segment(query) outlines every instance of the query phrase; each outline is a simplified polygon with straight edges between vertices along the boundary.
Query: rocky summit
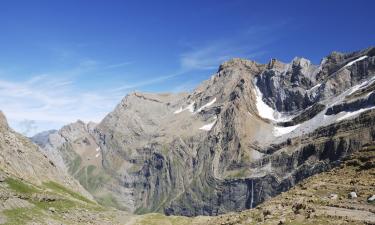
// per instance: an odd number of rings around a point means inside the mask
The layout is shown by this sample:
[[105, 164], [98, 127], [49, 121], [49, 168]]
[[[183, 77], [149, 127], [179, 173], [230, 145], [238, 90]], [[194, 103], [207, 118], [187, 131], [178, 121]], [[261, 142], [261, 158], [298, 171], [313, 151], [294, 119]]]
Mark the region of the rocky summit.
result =
[[[32, 138], [53, 165], [75, 177], [83, 187], [93, 195], [95, 200], [104, 205], [139, 214], [157, 212], [169, 215], [195, 216], [202, 215], [211, 216], [250, 209], [294, 187], [311, 176], [335, 168], [343, 159], [365, 147], [375, 145], [375, 48], [370, 48], [350, 53], [334, 52], [322, 59], [318, 66], [306, 59], [297, 57], [289, 64], [273, 59], [266, 65], [243, 59], [233, 59], [222, 64], [216, 73], [190, 93], [171, 94], [167, 93], [156, 94], [135, 92], [128, 95], [98, 124], [79, 121], [65, 126], [57, 131], [44, 132]], [[302, 203], [289, 210], [308, 212], [308, 204]], [[345, 184], [346, 192], [359, 185], [351, 176], [353, 183]], [[371, 208], [368, 221], [372, 221], [374, 206], [369, 204], [363, 207]], [[366, 195], [375, 192], [373, 184], [367, 187]], [[272, 217], [273, 213], [263, 212], [261, 220], [267, 217]], [[332, 216], [339, 216], [346, 213], [341, 211]], [[335, 184], [327, 183], [330, 187]]]

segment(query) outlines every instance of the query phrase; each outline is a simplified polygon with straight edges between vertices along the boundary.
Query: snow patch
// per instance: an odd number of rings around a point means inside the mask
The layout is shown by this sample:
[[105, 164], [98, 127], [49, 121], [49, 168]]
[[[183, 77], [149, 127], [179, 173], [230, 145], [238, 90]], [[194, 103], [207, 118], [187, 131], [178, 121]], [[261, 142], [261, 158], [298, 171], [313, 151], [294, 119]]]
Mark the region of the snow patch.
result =
[[359, 57], [359, 58], [348, 63], [343, 67], [348, 67], [353, 65], [355, 63], [362, 60], [366, 59], [368, 56], [367, 55], [365, 56]]
[[346, 112], [342, 113], [342, 112], [339, 114], [344, 114], [338, 118], [337, 117], [337, 121], [339, 121], [344, 120], [357, 115], [369, 110], [375, 109], [375, 106], [367, 108], [363, 108], [355, 111], [350, 112]]
[[217, 120], [215, 117], [215, 120], [211, 123], [205, 125], [199, 128], [201, 130], [210, 131], [215, 124]]
[[266, 172], [271, 173], [272, 171], [272, 164], [270, 161], [269, 163], [265, 165], [262, 169], [263, 170]]
[[216, 98], [213, 99], [213, 100], [200, 107], [196, 112], [197, 113], [201, 111], [205, 108], [206, 108], [210, 106], [216, 102]]
[[253, 149], [253, 150], [250, 151], [251, 155], [250, 153], [251, 157], [251, 159], [256, 160], [258, 160], [262, 158], [264, 154], [258, 151]]
[[307, 91], [311, 91], [314, 90], [318, 88], [323, 84], [318, 84], [314, 86]]
[[363, 84], [358, 84], [360, 85], [356, 85], [352, 87], [347, 95], [348, 96], [352, 94], [358, 90], [359, 90], [362, 85]]
[[262, 94], [259, 89], [260, 88], [256, 87], [256, 105], [258, 112], [259, 116], [260, 116], [263, 118], [272, 120], [276, 119], [274, 117], [274, 110], [269, 106], [262, 100]]
[[296, 129], [296, 128], [300, 126], [299, 123], [298, 125], [287, 127], [280, 127], [276, 126], [273, 128], [273, 132], [274, 136], [278, 137], [291, 132]]
[[265, 119], [267, 119], [278, 122], [284, 122], [289, 120], [293, 117], [289, 116], [283, 116], [280, 112], [276, 111], [265, 103], [262, 98], [263, 98], [263, 96], [256, 84], [254, 84], [256, 91], [256, 107], [258, 111], [259, 116]]
[[184, 108], [180, 107], [180, 109], [176, 110], [174, 113], [174, 114], [178, 114], [182, 112], [187, 110], [192, 113], [194, 112], [194, 106], [195, 102], [192, 102], [192, 103], [188, 105], [188, 106]]
[[350, 89], [349, 88], [349, 93], [345, 95], [347, 95], [347, 96], [352, 94], [358, 90], [365, 88], [372, 84], [374, 81], [375, 76], [374, 78], [373, 76], [372, 78], [368, 80], [354, 86]]
[[95, 156], [97, 159], [100, 155], [100, 153], [97, 153]]
[[100, 151], [100, 147], [98, 147], [97, 149], [96, 147], [96, 152], [99, 152]]

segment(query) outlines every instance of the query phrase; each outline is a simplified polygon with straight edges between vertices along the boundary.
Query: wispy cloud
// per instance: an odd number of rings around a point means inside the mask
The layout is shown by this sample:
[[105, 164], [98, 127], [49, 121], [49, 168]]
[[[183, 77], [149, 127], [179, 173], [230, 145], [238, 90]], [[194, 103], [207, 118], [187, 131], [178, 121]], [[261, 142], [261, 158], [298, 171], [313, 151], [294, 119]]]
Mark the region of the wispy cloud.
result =
[[105, 69], [112, 69], [119, 68], [130, 65], [134, 63], [133, 61], [127, 61], [123, 62], [114, 64], [112, 64], [105, 66]]
[[[165, 82], [170, 79], [199, 71], [216, 69], [224, 61], [234, 57], [240, 57], [251, 58], [259, 56], [265, 53], [265, 46], [274, 40], [270, 34], [281, 27], [265, 26], [263, 27], [252, 27], [230, 37], [212, 40], [206, 43], [192, 45], [184, 52], [180, 54], [177, 71], [144, 80], [140, 79], [132, 83], [123, 83], [101, 89], [83, 90], [79, 82], [92, 76], [92, 72], [102, 72], [106, 70], [121, 68], [131, 65], [134, 61], [126, 61], [108, 64], [89, 58], [85, 58], [73, 51], [57, 49], [57, 53], [63, 60], [67, 59], [71, 62], [74, 57], [77, 63], [75, 67], [62, 71], [47, 73], [33, 76], [25, 80], [18, 81], [0, 78], [0, 106], [7, 116], [12, 126], [19, 131], [29, 135], [52, 128], [56, 129], [68, 123], [73, 122], [79, 119], [98, 122], [117, 105], [124, 95], [130, 91]], [[176, 92], [191, 90], [197, 83], [199, 79], [185, 77], [179, 85], [172, 87], [169, 91]], [[0, 71], [0, 75], [8, 72]], [[78, 76], [81, 80], [77, 81]]]
[[[15, 129], [28, 135], [47, 129], [56, 128], [68, 123], [73, 122], [79, 119], [98, 122], [119, 102], [122, 97], [113, 93], [108, 93], [103, 91], [95, 90], [91, 92], [84, 92], [76, 89], [72, 80], [57, 79], [46, 75], [32, 77], [28, 80], [20, 82], [13, 82], [0, 80], [0, 105], [8, 118]], [[31, 127], [29, 122], [24, 121], [34, 121]]]
[[159, 76], [155, 78], [137, 82], [125, 84], [120, 86], [117, 88], [113, 89], [114, 92], [121, 92], [134, 90], [138, 88], [140, 88], [151, 85], [163, 82], [174, 77], [176, 77], [186, 73], [188, 71], [184, 70], [180, 70], [180, 71], [166, 75]]
[[250, 59], [260, 56], [266, 53], [265, 48], [266, 44], [272, 43], [276, 39], [275, 35], [270, 35], [285, 26], [285, 22], [266, 26], [252, 26], [228, 38], [223, 38], [209, 41], [205, 44], [190, 45], [191, 49], [185, 52], [180, 55], [180, 61], [181, 67], [185, 70], [211, 70], [216, 68], [224, 61], [237, 57], [242, 57]]
[[[154, 84], [160, 83], [175, 77], [199, 70], [212, 70], [217, 69], [220, 64], [225, 61], [235, 57], [244, 57], [249, 59], [260, 56], [266, 53], [263, 47], [270, 43], [274, 40], [274, 37], [268, 37], [271, 32], [284, 26], [284, 23], [280, 23], [276, 25], [266, 26], [257, 26], [251, 27], [230, 38], [226, 38], [213, 40], [204, 45], [198, 45], [196, 46], [189, 44], [189, 49], [181, 54], [179, 59], [180, 67], [179, 71], [168, 75], [159, 76], [153, 79], [127, 84], [120, 87], [115, 90], [122, 91], [135, 89]], [[185, 91], [192, 89], [192, 84], [197, 82], [188, 81], [179, 86], [171, 89], [172, 92]]]

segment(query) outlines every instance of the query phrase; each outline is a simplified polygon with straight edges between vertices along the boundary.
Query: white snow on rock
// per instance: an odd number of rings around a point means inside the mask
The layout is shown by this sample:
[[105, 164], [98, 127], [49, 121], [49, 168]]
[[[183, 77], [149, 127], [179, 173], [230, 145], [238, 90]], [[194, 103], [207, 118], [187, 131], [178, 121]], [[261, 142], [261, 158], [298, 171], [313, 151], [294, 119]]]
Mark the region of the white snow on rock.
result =
[[318, 84], [314, 86], [307, 91], [311, 91], [314, 90], [318, 88], [323, 84]]
[[372, 195], [372, 196], [368, 198], [368, 202], [374, 202], [375, 200], [375, 195]]
[[336, 200], [338, 197], [338, 195], [333, 193], [331, 194], [330, 194], [329, 198], [333, 200]]
[[360, 84], [358, 84], [350, 88], [348, 93], [347, 96], [352, 94], [358, 90], [365, 88], [370, 85], [374, 82], [374, 79], [375, 77], [373, 77], [367, 81], [365, 81]]
[[97, 153], [95, 156], [97, 159], [100, 155], [100, 153]]
[[250, 151], [251, 159], [256, 160], [260, 159], [262, 158], [264, 154], [258, 151], [253, 149], [253, 150]]
[[343, 112], [339, 113], [342, 114], [338, 119], [337, 117], [337, 121], [341, 121], [342, 120], [347, 119], [360, 114], [366, 111], [370, 110], [375, 109], [375, 105], [374, 107], [363, 108], [352, 112]]
[[216, 102], [216, 98], [213, 99], [213, 100], [200, 107], [196, 112], [197, 113], [201, 111], [205, 108], [206, 108], [210, 106]]
[[264, 170], [264, 171], [269, 173], [273, 171], [272, 167], [272, 163], [270, 162], [267, 164], [262, 168], [260, 169]]
[[201, 130], [210, 131], [215, 124], [217, 119], [215, 117], [215, 120], [211, 123], [205, 125], [199, 128]]
[[296, 129], [296, 128], [300, 126], [299, 123], [298, 125], [286, 127], [280, 127], [276, 126], [273, 128], [273, 132], [274, 136], [278, 137], [291, 132]]
[[348, 197], [352, 199], [357, 198], [357, 196], [356, 192], [350, 192], [348, 195]]
[[363, 84], [360, 84], [356, 85], [352, 87], [347, 95], [348, 96], [352, 94], [358, 90], [359, 90], [362, 85]]
[[363, 89], [371, 85], [375, 82], [375, 76], [369, 79], [370, 80], [365, 81], [360, 84], [358, 84], [352, 87], [347, 95], [351, 95], [352, 94], [358, 90]]
[[284, 122], [289, 120], [293, 117], [291, 116], [283, 116], [280, 112], [276, 111], [265, 103], [262, 98], [263, 96], [256, 84], [254, 84], [256, 91], [256, 107], [258, 111], [259, 116], [265, 119], [268, 119], [277, 122]]
[[346, 67], [351, 66], [355, 63], [359, 61], [363, 60], [368, 57], [367, 55], [365, 56], [359, 57], [359, 58], [348, 63], [343, 67]]
[[100, 151], [100, 147], [96, 148], [96, 151], [99, 152]]
[[192, 103], [188, 105], [188, 106], [184, 108], [180, 107], [181, 108], [177, 110], [173, 113], [176, 114], [177, 114], [187, 110], [192, 113], [194, 112], [194, 106], [195, 102], [192, 102]]
[[256, 87], [256, 105], [258, 112], [259, 116], [260, 116], [263, 118], [272, 120], [276, 119], [274, 117], [274, 110], [269, 106], [262, 100], [262, 94], [259, 89], [259, 88]]

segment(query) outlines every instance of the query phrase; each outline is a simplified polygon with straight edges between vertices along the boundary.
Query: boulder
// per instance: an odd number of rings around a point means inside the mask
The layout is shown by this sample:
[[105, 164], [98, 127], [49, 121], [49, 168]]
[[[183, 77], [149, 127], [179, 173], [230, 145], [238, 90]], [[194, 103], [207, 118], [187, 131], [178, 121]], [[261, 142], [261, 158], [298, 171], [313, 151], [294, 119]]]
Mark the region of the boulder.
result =
[[357, 196], [356, 192], [351, 192], [348, 194], [348, 198], [352, 199], [357, 198]]

